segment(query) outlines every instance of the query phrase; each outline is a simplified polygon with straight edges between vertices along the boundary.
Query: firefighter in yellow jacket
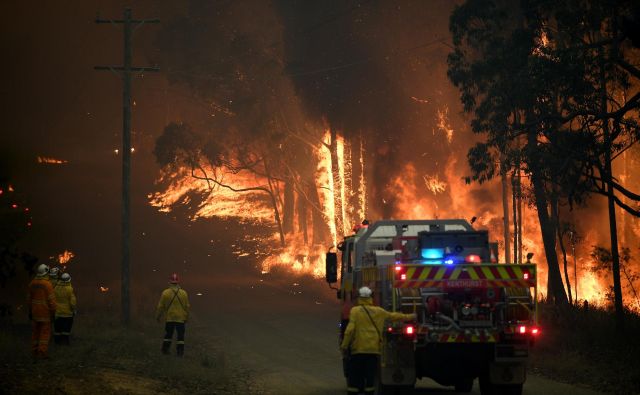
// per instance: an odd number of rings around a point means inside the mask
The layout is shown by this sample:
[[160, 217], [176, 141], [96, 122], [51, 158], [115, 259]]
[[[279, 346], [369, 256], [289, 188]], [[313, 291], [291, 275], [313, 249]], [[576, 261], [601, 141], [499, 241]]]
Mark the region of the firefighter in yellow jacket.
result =
[[41, 264], [37, 269], [37, 275], [30, 283], [28, 287], [27, 302], [29, 310], [29, 317], [32, 322], [32, 353], [34, 358], [39, 357], [48, 358], [48, 347], [51, 330], [51, 319], [56, 310], [56, 302], [54, 292], [47, 276], [49, 270], [48, 266]]
[[385, 320], [396, 321], [407, 321], [416, 319], [416, 314], [408, 314], [389, 312], [373, 304], [371, 296], [373, 291], [367, 287], [361, 287], [359, 291], [358, 305], [350, 310], [349, 322], [345, 331], [341, 347], [343, 354], [350, 353], [347, 382], [348, 381], [347, 394], [356, 394], [363, 392], [367, 394], [374, 394], [375, 389], [374, 382], [378, 364], [378, 358], [381, 353], [382, 333]]
[[77, 301], [71, 282], [71, 277], [69, 273], [63, 273], [54, 288], [56, 299], [56, 309], [54, 325], [54, 342], [58, 344], [70, 345], [70, 335], [76, 310], [76, 305]]
[[184, 347], [185, 325], [188, 319], [189, 315], [190, 306], [187, 292], [179, 286], [179, 281], [178, 276], [175, 272], [170, 278], [169, 287], [162, 292], [157, 308], [156, 314], [156, 318], [159, 322], [164, 315], [165, 319], [165, 333], [161, 351], [165, 354], [169, 354], [174, 329], [177, 333], [176, 351], [178, 356], [184, 356]]

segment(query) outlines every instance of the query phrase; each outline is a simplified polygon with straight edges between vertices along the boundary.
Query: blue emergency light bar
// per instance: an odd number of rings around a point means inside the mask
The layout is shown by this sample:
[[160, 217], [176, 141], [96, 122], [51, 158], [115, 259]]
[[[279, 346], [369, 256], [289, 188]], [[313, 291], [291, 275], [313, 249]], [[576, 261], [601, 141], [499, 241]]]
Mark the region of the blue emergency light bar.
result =
[[440, 248], [424, 248], [422, 249], [421, 250], [421, 255], [423, 259], [432, 260], [440, 260], [444, 258], [444, 249]]

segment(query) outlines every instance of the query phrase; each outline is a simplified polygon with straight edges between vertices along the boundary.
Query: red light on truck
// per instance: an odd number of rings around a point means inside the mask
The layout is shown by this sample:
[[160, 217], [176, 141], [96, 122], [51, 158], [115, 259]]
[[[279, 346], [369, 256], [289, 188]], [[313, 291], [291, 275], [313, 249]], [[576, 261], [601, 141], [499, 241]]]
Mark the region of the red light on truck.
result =
[[526, 332], [526, 326], [522, 325], [518, 327], [518, 333], [523, 334], [527, 333]]
[[525, 272], [523, 275], [524, 280], [528, 280], [529, 278], [529, 273]]
[[402, 273], [404, 274], [401, 274], [401, 280], [406, 280], [406, 274]]
[[408, 335], [413, 335], [415, 333], [415, 329], [413, 325], [412, 327], [411, 325], [409, 326], [405, 326], [404, 331], [405, 334]]
[[479, 263], [481, 260], [479, 255], [475, 254], [471, 254], [466, 256], [465, 261], [471, 263]]
[[399, 272], [402, 268], [401, 266], [397, 265], [395, 267], [395, 271]]
[[531, 333], [532, 335], [537, 336], [540, 332], [539, 328], [535, 327], [533, 328], [531, 328]]

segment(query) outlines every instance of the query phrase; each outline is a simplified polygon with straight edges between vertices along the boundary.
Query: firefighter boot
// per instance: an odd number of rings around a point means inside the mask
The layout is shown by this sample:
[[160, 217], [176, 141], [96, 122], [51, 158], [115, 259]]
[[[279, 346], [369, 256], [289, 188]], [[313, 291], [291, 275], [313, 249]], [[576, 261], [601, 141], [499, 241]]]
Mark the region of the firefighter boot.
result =
[[171, 344], [171, 340], [169, 339], [170, 340], [165, 339], [163, 342], [161, 350], [163, 354], [168, 355], [169, 353], [170, 348]]

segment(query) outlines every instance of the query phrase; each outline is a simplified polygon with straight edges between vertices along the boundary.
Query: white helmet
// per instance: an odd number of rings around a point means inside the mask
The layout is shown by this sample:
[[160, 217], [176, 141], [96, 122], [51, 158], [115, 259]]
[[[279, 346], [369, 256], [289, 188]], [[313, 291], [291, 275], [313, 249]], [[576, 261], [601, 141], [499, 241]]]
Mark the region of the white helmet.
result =
[[69, 273], [63, 273], [61, 277], [61, 281], [64, 282], [69, 282], [71, 281], [71, 277]]
[[49, 274], [50, 276], [54, 277], [58, 276], [59, 272], [59, 268], [55, 267], [54, 267], [50, 269]]
[[365, 298], [371, 297], [372, 293], [372, 290], [368, 287], [364, 286], [359, 289], [359, 296]]
[[44, 264], [40, 264], [37, 269], [37, 275], [38, 275], [42, 276], [47, 274], [49, 272], [49, 268], [48, 266]]

